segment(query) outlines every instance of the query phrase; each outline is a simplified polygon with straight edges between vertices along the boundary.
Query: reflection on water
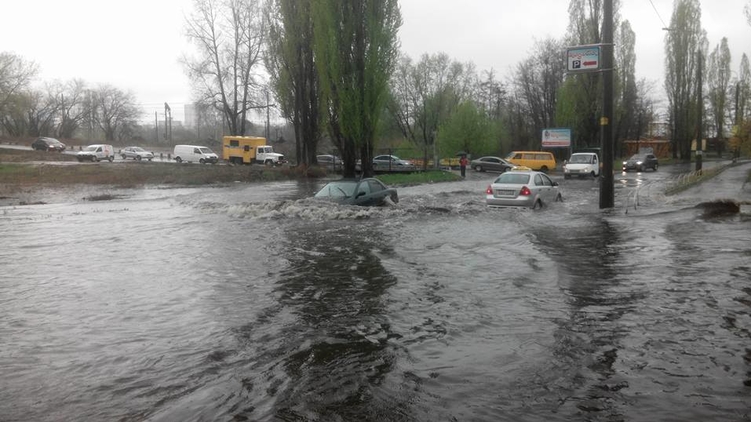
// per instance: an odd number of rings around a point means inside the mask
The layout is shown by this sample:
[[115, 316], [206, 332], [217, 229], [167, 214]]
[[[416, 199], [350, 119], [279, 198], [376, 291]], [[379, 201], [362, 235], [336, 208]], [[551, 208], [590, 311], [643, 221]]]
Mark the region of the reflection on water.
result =
[[344, 207], [305, 199], [316, 185], [279, 184], [277, 197], [273, 185], [128, 194], [123, 200], [3, 208], [0, 212], [3, 272], [0, 277], [0, 419], [7, 420], [423, 420], [741, 420], [749, 415], [747, 348], [751, 318], [749, 219], [739, 215], [703, 216], [700, 210], [667, 207], [647, 213], [599, 212], [592, 198], [592, 183], [567, 184], [566, 202], [541, 211], [485, 209], [478, 183], [401, 189], [399, 208]]

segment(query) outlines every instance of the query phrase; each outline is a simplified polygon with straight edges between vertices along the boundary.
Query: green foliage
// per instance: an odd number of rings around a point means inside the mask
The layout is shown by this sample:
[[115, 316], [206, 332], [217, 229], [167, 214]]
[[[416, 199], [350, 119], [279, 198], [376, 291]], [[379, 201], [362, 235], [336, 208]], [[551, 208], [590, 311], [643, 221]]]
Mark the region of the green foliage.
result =
[[472, 101], [466, 101], [458, 105], [456, 110], [440, 128], [438, 134], [439, 155], [446, 157], [453, 156], [459, 151], [463, 151], [475, 156], [497, 154], [501, 152], [499, 142], [501, 132], [499, 123], [493, 121], [480, 111]]
[[368, 176], [372, 171], [370, 166], [375, 136], [387, 96], [388, 81], [393, 70], [398, 52], [398, 29], [402, 23], [397, 0], [363, 0], [354, 2], [346, 0], [318, 0], [313, 3], [314, 51], [329, 120], [331, 138], [342, 154], [345, 176], [354, 176], [354, 164], [358, 155], [364, 164], [363, 171]]

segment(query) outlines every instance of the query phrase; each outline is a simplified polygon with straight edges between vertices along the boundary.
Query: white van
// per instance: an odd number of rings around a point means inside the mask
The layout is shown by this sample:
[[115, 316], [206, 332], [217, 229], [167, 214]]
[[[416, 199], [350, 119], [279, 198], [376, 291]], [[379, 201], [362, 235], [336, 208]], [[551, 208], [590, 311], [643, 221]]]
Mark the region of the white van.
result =
[[600, 173], [600, 162], [596, 153], [575, 153], [563, 164], [564, 178], [568, 179], [574, 176], [585, 177], [590, 176], [594, 178], [598, 177]]
[[214, 164], [218, 162], [218, 156], [209, 148], [204, 146], [186, 145], [176, 145], [174, 148], [174, 158], [177, 163], [188, 162], [197, 162], [202, 164], [209, 163]]
[[79, 162], [86, 161], [90, 161], [94, 162], [102, 160], [107, 160], [111, 162], [115, 159], [115, 154], [114, 149], [112, 145], [104, 144], [94, 144], [88, 146], [82, 150], [77, 153], [77, 158]]

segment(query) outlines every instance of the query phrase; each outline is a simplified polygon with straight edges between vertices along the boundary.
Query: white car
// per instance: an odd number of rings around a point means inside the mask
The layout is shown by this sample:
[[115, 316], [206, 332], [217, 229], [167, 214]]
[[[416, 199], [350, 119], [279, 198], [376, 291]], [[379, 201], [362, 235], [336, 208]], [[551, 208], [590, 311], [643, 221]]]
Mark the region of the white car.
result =
[[137, 161], [141, 161], [142, 159], [146, 159], [150, 161], [155, 157], [151, 152], [147, 151], [140, 147], [135, 146], [133, 147], [127, 147], [122, 149], [120, 154], [123, 159], [133, 159]]
[[575, 153], [563, 164], [564, 178], [569, 180], [572, 176], [585, 177], [590, 177], [597, 178], [600, 174], [600, 163], [596, 153]]
[[535, 209], [541, 208], [553, 202], [562, 202], [562, 196], [559, 190], [558, 183], [552, 180], [547, 174], [522, 167], [515, 168], [503, 173], [492, 182], [485, 191], [487, 205], [493, 207], [525, 207]]
[[94, 144], [88, 146], [82, 150], [77, 153], [77, 159], [79, 162], [86, 161], [90, 161], [95, 162], [103, 160], [113, 161], [115, 157], [114, 149], [112, 145], [104, 144]]

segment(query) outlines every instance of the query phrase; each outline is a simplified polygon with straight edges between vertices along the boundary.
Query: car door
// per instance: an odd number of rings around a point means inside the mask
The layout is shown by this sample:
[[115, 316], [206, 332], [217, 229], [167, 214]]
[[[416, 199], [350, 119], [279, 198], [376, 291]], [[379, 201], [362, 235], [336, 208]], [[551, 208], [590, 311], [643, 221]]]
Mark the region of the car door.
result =
[[544, 197], [543, 202], [548, 203], [554, 202], [557, 194], [557, 189], [554, 185], [554, 182], [548, 176], [544, 174], [540, 174], [543, 184]]

